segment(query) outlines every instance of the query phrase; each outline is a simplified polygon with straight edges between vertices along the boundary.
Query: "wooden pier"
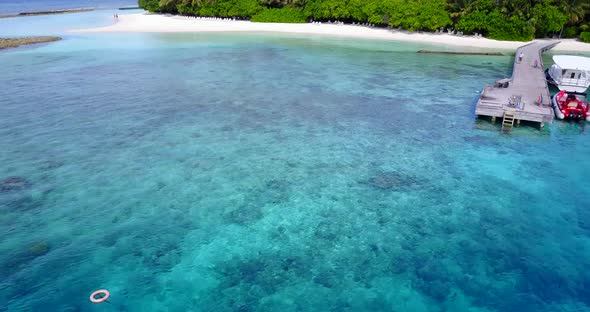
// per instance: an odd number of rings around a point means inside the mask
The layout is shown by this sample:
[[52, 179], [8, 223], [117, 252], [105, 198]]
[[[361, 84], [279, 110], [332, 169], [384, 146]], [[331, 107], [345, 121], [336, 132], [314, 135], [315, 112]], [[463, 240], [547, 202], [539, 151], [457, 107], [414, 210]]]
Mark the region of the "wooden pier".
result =
[[554, 47], [560, 41], [543, 41], [539, 40], [523, 46], [517, 49], [514, 62], [512, 77], [500, 80], [493, 85], [484, 88], [476, 105], [475, 113], [478, 117], [485, 116], [491, 117], [493, 123], [499, 117], [503, 119], [502, 130], [510, 130], [514, 124], [519, 124], [521, 120], [539, 123], [541, 128], [546, 123], [553, 122], [554, 114], [551, 104], [551, 100], [545, 76], [542, 58], [542, 53]]

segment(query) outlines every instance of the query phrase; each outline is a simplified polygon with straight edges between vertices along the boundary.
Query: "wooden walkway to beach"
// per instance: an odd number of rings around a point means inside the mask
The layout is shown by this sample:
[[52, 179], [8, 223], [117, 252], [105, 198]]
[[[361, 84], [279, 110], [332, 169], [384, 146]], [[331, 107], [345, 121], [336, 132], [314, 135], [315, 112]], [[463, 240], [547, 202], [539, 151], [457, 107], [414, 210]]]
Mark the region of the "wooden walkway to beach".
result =
[[[507, 126], [510, 129], [514, 123], [519, 124], [521, 120], [539, 123], [541, 128], [545, 123], [552, 122], [554, 114], [551, 104], [551, 100], [544, 72], [544, 68], [542, 60], [542, 53], [554, 47], [560, 41], [537, 41], [517, 48], [513, 70], [512, 77], [497, 81], [495, 85], [485, 86], [476, 105], [475, 113], [478, 117], [483, 116], [491, 117], [493, 123], [499, 116]], [[518, 60], [522, 54], [522, 60]]]

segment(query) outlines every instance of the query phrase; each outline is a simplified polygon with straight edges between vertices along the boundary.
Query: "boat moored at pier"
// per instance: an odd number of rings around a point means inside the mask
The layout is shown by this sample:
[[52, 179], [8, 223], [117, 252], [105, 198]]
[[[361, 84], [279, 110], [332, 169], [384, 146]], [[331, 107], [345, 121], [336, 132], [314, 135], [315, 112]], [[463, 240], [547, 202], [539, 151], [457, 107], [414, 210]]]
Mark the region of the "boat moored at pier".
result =
[[590, 58], [586, 57], [565, 55], [557, 55], [553, 57], [554, 64], [545, 71], [548, 82], [555, 85], [559, 90], [564, 91], [577, 92], [584, 93], [590, 86]]
[[560, 91], [552, 97], [552, 104], [556, 117], [560, 119], [579, 120], [583, 120], [590, 121], [589, 109], [589, 105], [585, 98], [587, 94], [583, 93], [577, 93], [564, 91]]

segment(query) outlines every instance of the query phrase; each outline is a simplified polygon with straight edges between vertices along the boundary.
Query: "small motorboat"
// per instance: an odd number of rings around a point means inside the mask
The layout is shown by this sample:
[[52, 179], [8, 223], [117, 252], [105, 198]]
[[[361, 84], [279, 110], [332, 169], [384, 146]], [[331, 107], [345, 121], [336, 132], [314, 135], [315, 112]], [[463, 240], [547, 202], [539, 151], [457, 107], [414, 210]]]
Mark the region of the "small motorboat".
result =
[[583, 120], [590, 121], [589, 108], [589, 104], [585, 99], [586, 93], [580, 93], [561, 91], [554, 95], [552, 99], [552, 103], [555, 114], [557, 118], [562, 119], [566, 118], [572, 120]]

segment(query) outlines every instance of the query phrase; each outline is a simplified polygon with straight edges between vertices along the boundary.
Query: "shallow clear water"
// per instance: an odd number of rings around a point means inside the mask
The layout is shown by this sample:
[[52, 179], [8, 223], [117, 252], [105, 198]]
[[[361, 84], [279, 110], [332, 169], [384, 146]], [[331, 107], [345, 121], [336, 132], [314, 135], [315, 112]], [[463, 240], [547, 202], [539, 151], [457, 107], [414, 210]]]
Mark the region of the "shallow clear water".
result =
[[2, 0], [0, 3], [0, 15], [27, 12], [32, 12], [56, 10], [62, 10], [84, 8], [107, 9], [115, 9], [123, 7], [137, 6], [137, 0]]
[[[18, 17], [6, 18], [0, 18], [0, 36], [7, 37], [36, 36], [46, 35], [51, 36], [62, 36], [65, 40], [72, 39], [86, 40], [86, 42], [80, 41], [76, 41], [78, 46], [82, 49], [86, 43], [96, 41], [86, 35], [70, 32], [70, 30], [109, 26], [113, 23], [113, 14], [117, 14], [121, 15], [142, 12], [144, 10], [108, 10], [106, 9], [74, 14], [60, 14]], [[111, 44], [121, 45], [115, 42]]]
[[[482, 86], [510, 73], [510, 57], [427, 55], [413, 53], [424, 46], [344, 39], [286, 37], [274, 35], [138, 34], [134, 35], [67, 35], [64, 41], [36, 48], [17, 49], [0, 53], [0, 217], [0, 311], [526, 311], [590, 311], [590, 243], [589, 138], [584, 124], [557, 122], [541, 130], [523, 126], [504, 136], [496, 125], [473, 119], [474, 103]], [[92, 305], [88, 294], [102, 287], [111, 291], [110, 304]]]

